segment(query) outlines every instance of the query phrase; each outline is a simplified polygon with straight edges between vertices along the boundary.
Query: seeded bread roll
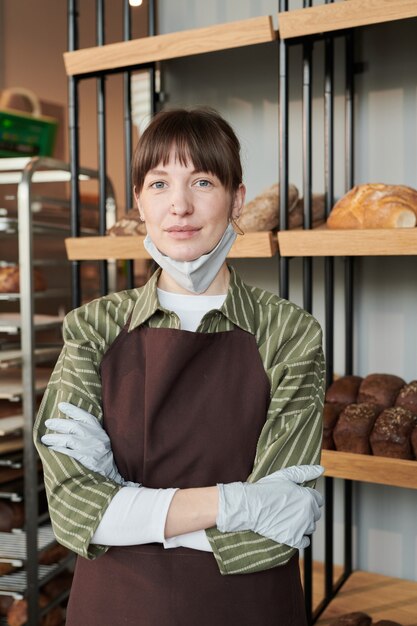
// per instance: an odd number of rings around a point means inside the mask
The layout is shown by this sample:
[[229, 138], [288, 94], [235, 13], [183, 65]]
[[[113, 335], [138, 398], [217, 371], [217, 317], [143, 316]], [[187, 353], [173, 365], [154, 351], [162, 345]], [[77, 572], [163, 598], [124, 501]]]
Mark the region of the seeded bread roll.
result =
[[137, 208], [132, 208], [124, 215], [120, 219], [116, 221], [114, 225], [108, 229], [107, 234], [111, 236], [129, 236], [140, 235], [145, 236], [147, 232], [144, 222], [140, 220], [139, 212]]
[[327, 390], [325, 398], [326, 402], [333, 402], [345, 404], [349, 404], [356, 403], [359, 388], [363, 379], [360, 376], [348, 375], [347, 376], [343, 376], [333, 382]]
[[323, 449], [334, 450], [335, 446], [333, 436], [333, 431], [338, 420], [339, 416], [341, 412], [347, 405], [340, 403], [335, 403], [325, 402], [324, 406], [323, 415], [323, 434], [322, 447]]
[[[257, 196], [252, 200], [245, 204], [237, 221], [238, 226], [245, 232], [267, 231], [277, 228], [279, 224], [279, 216], [280, 188], [279, 184], [274, 184]], [[296, 206], [298, 199], [298, 189], [293, 185], [289, 185], [288, 196], [289, 221], [291, 222], [291, 216]]]
[[353, 188], [335, 204], [327, 220], [327, 227], [334, 229], [344, 229], [391, 228], [415, 227], [417, 219], [417, 191], [409, 187], [401, 185], [387, 185], [380, 183], [371, 183], [358, 185]]
[[391, 407], [383, 411], [376, 420], [370, 438], [370, 442], [373, 454], [379, 456], [412, 460], [414, 456], [411, 445], [411, 435], [414, 428], [417, 424], [417, 416], [402, 407]]
[[364, 612], [353, 612], [341, 616], [335, 620], [330, 623], [330, 626], [371, 626], [372, 622], [372, 618]]
[[397, 376], [386, 374], [369, 374], [362, 382], [359, 389], [358, 398], [359, 403], [366, 402], [374, 403], [379, 407], [381, 412], [386, 408], [394, 406], [397, 397], [401, 388], [405, 385], [405, 381], [401, 378]]
[[411, 448], [415, 458], [417, 459], [417, 426], [415, 426], [411, 434], [411, 438], [410, 440], [411, 444]]
[[397, 397], [395, 402], [395, 406], [399, 406], [408, 410], [417, 415], [417, 379], [407, 384], [402, 387]]
[[369, 437], [378, 414], [378, 408], [373, 404], [369, 403], [349, 404], [341, 413], [333, 432], [333, 437], [335, 444], [336, 450], [346, 452], [361, 454], [370, 454], [371, 451], [369, 441]]

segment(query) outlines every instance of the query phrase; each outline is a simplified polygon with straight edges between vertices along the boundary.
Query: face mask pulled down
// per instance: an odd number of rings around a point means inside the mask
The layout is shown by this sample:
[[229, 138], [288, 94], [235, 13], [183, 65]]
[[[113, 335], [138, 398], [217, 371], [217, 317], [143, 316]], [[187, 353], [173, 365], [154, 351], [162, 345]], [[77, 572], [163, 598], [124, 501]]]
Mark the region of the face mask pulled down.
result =
[[192, 261], [177, 261], [165, 255], [158, 250], [148, 234], [144, 241], [144, 247], [150, 255], [159, 265], [164, 270], [173, 278], [178, 285], [187, 290], [196, 294], [200, 294], [206, 291], [216, 276], [224, 262], [237, 236], [231, 224], [229, 224], [219, 242], [213, 250]]

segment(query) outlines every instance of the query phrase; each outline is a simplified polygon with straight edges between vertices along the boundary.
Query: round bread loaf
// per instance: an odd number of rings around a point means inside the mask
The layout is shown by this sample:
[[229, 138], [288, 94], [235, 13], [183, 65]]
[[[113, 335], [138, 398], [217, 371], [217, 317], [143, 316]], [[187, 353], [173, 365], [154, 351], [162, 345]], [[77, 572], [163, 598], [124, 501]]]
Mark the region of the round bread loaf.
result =
[[68, 556], [69, 550], [65, 547], [57, 543], [55, 543], [40, 553], [39, 558], [39, 564], [46, 565], [57, 563], [67, 556]]
[[[9, 626], [23, 626], [28, 621], [28, 604], [26, 599], [19, 600], [15, 600], [8, 610], [7, 615], [7, 622]], [[40, 626], [61, 626], [64, 619], [64, 610], [59, 606], [55, 606], [43, 616], [40, 622]], [[41, 593], [39, 596], [39, 607], [43, 608], [51, 601], [48, 597]]]
[[326, 402], [332, 402], [346, 404], [356, 403], [359, 388], [363, 378], [359, 376], [351, 375], [347, 375], [339, 378], [332, 383], [327, 390], [325, 398]]
[[[6, 266], [4, 267], [0, 267], [0, 293], [18, 293], [20, 290], [20, 274], [18, 266]], [[46, 289], [46, 284], [43, 275], [39, 270], [35, 269], [33, 272], [34, 290], [37, 291], [42, 291]]]
[[380, 183], [367, 183], [369, 184], [358, 185], [353, 188], [335, 204], [327, 220], [327, 227], [334, 229], [354, 229], [415, 227], [417, 220], [417, 191], [410, 187], [402, 185], [388, 185]]
[[411, 445], [411, 435], [414, 428], [417, 424], [417, 416], [402, 407], [391, 407], [383, 411], [377, 418], [370, 436], [370, 442], [373, 454], [379, 456], [412, 460], [414, 456]]
[[330, 626], [371, 626], [372, 622], [372, 618], [367, 614], [363, 612], [352, 612], [347, 614], [346, 614], [339, 617], [335, 620], [330, 623]]
[[405, 381], [400, 377], [388, 374], [380, 374], [371, 374], [364, 378], [360, 386], [357, 400], [359, 403], [366, 402], [370, 402], [375, 404], [379, 407], [381, 411], [386, 408], [394, 406], [397, 397], [401, 388], [405, 385]]
[[[278, 227], [279, 223], [279, 195], [280, 191], [279, 184], [274, 184], [245, 205], [242, 209], [239, 219], [236, 221], [238, 226], [245, 232], [269, 231]], [[298, 189], [293, 185], [289, 185], [288, 200], [289, 219], [291, 222], [291, 212], [295, 209], [298, 198]]]
[[374, 623], [373, 626], [403, 626], [397, 622], [390, 620], [379, 620], [379, 621]]
[[146, 227], [144, 223], [140, 218], [139, 212], [137, 208], [131, 208], [126, 214], [116, 221], [114, 225], [107, 230], [107, 234], [111, 236], [134, 236], [138, 235], [145, 236], [147, 233]]
[[403, 386], [400, 390], [395, 402], [395, 406], [399, 406], [408, 410], [417, 415], [417, 380], [415, 380]]
[[333, 436], [333, 431], [338, 419], [341, 412], [346, 406], [345, 404], [339, 403], [334, 402], [334, 403], [325, 402], [323, 412], [323, 434], [322, 447], [323, 449], [334, 450], [335, 446]]
[[333, 437], [336, 449], [339, 451], [361, 454], [370, 454], [371, 450], [369, 441], [369, 437], [379, 412], [377, 407], [373, 404], [369, 403], [350, 404], [342, 411], [333, 432]]
[[19, 529], [23, 528], [25, 520], [24, 506], [23, 503], [17, 502], [11, 502], [0, 499], [0, 532], [10, 532], [14, 529]]

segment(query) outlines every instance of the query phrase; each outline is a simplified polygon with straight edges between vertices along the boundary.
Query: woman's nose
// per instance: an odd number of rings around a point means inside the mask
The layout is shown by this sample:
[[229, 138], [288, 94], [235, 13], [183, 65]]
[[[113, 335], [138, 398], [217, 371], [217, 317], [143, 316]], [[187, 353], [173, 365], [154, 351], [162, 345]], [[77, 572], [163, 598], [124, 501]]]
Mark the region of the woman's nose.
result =
[[178, 190], [171, 194], [170, 203], [170, 209], [171, 213], [179, 215], [185, 215], [193, 212], [193, 205], [190, 197], [186, 192]]

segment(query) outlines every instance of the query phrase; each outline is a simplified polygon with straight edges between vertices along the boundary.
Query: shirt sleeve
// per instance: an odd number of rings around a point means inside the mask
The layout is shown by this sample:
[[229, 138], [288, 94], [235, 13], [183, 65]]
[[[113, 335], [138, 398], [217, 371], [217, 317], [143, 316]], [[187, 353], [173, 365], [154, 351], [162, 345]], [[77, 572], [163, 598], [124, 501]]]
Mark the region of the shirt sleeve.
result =
[[[277, 470], [294, 465], [319, 463], [322, 437], [322, 415], [324, 396], [325, 372], [321, 329], [317, 321], [307, 313], [294, 306], [287, 317], [259, 348], [271, 385], [271, 398], [266, 421], [258, 441], [253, 470], [247, 481], [253, 482]], [[223, 533], [212, 527], [206, 531], [221, 573], [226, 574], [248, 573], [271, 568], [286, 563], [297, 550], [265, 538], [251, 531]]]
[[107, 550], [106, 546], [89, 544], [93, 535], [109, 503], [121, 487], [97, 473], [90, 471], [71, 457], [51, 450], [41, 442], [40, 438], [49, 431], [45, 425], [45, 420], [51, 417], [67, 418], [57, 408], [58, 402], [65, 401], [80, 407], [93, 414], [98, 420], [102, 422], [100, 363], [105, 350], [118, 331], [118, 327], [110, 315], [100, 315], [99, 300], [69, 313], [65, 318], [63, 329], [64, 345], [45, 392], [34, 426], [34, 441], [42, 462], [51, 523], [58, 542], [85, 558], [95, 558]]

